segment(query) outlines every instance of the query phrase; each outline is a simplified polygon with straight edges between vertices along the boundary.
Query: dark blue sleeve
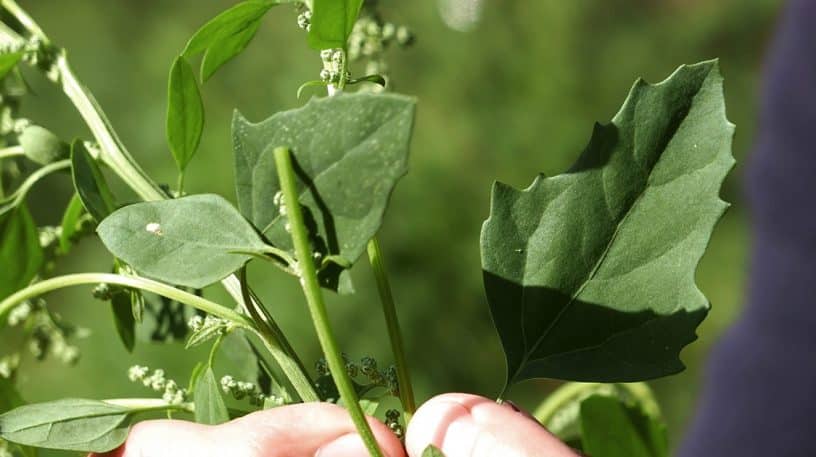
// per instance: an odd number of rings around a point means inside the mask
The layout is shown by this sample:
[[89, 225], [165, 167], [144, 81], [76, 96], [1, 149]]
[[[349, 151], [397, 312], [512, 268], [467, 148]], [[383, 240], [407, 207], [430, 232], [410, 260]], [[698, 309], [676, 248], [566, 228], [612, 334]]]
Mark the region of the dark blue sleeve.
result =
[[751, 268], [746, 307], [741, 317], [717, 345], [709, 361], [706, 384], [697, 415], [679, 452], [680, 457], [756, 457], [816, 456], [816, 0], [793, 0], [788, 4], [766, 63], [759, 133], [746, 178], [746, 188], [751, 206], [753, 237]]

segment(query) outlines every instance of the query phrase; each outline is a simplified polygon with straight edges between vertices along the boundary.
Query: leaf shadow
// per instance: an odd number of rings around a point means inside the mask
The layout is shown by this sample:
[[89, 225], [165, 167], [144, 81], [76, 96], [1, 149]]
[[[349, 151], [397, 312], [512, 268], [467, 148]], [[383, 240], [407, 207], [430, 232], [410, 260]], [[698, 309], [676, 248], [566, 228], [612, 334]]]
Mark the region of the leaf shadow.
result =
[[[303, 185], [309, 192], [320, 214], [320, 221], [322, 221], [325, 240], [321, 235], [318, 219], [309, 206], [301, 205], [305, 224], [309, 234], [313, 249], [324, 257], [341, 254], [334, 218], [313, 180], [298, 162], [296, 154], [292, 154], [292, 161], [293, 170]], [[350, 280], [343, 281], [342, 275], [345, 270], [342, 266], [332, 262], [318, 270], [318, 279], [322, 286], [334, 290], [354, 290], [350, 284], [343, 284]]]
[[572, 298], [563, 292], [549, 287], [525, 286], [487, 271], [483, 271], [491, 314], [505, 350], [508, 366], [509, 383], [535, 378], [548, 378], [587, 382], [634, 382], [657, 378], [677, 373], [686, 368], [678, 357], [681, 349], [697, 338], [695, 330], [708, 313], [708, 305], [694, 310], [678, 309], [663, 313], [647, 310], [630, 311]]

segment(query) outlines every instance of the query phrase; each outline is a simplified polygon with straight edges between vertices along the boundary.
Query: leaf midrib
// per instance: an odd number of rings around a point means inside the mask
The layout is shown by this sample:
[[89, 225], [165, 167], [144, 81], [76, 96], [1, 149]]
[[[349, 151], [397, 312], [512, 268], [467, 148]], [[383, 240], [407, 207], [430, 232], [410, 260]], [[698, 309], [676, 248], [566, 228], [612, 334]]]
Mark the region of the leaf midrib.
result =
[[[564, 305], [550, 324], [538, 338], [533, 346], [527, 350], [526, 328], [523, 324], [524, 316], [522, 311], [522, 329], [525, 345], [525, 353], [515, 372], [508, 380], [508, 384], [512, 384], [528, 363], [533, 355], [547, 338], [552, 330], [560, 321], [587, 286], [591, 282], [606, 259], [619, 234], [621, 229], [650, 187], [649, 183], [656, 167], [663, 160], [665, 152], [677, 132], [687, 119], [692, 110], [693, 103], [705, 81], [701, 85], [692, 98], [692, 102], [681, 121], [676, 123], [670, 135], [670, 140], [666, 142], [658, 158], [649, 170], [642, 189], [627, 210], [625, 214], [616, 225], [615, 229], [601, 254], [593, 267], [588, 273], [586, 278], [575, 292], [570, 296], [570, 300]], [[527, 260], [528, 256], [525, 256], [524, 272], [526, 272]], [[633, 129], [637, 131], [638, 124], [636, 122]], [[522, 288], [522, 297], [524, 297], [524, 292], [526, 288]], [[633, 143], [632, 148], [634, 154], [635, 145]], [[522, 302], [522, 310], [526, 304]], [[633, 132], [633, 138], [638, 137]]]

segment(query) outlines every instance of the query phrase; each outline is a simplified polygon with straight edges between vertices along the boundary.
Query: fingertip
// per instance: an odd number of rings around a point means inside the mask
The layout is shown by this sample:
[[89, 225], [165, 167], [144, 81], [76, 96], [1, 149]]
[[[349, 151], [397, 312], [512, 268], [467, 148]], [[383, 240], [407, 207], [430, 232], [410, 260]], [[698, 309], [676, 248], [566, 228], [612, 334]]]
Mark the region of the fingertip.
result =
[[430, 444], [440, 448], [447, 457], [509, 455], [546, 455], [553, 457], [576, 457], [575, 453], [548, 432], [537, 422], [522, 412], [507, 405], [501, 405], [490, 399], [469, 394], [443, 394], [428, 401], [416, 413], [407, 431], [406, 444], [410, 457], [420, 457], [424, 449]]

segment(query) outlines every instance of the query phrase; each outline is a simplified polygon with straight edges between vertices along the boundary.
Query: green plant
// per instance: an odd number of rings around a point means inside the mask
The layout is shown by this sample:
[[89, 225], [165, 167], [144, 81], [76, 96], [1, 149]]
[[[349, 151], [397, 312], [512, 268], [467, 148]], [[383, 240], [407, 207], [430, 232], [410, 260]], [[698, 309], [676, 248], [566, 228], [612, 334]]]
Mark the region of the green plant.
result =
[[[305, 83], [297, 92], [324, 85], [329, 95], [253, 124], [237, 113], [233, 121], [237, 209], [219, 195], [185, 195], [183, 176], [198, 147], [205, 120], [199, 86], [250, 43], [266, 13], [288, 1], [248, 0], [237, 4], [200, 28], [172, 64], [168, 84], [167, 142], [179, 172], [175, 190], [158, 185], [137, 165], [88, 91], [73, 74], [66, 56], [13, 0], [1, 0], [7, 19], [0, 29], [4, 50], [0, 57], [3, 80], [3, 183], [19, 183], [0, 203], [0, 327], [19, 326], [42, 352], [70, 362], [77, 355], [69, 340], [81, 333], [54, 314], [40, 297], [50, 291], [74, 285], [96, 285], [95, 296], [110, 303], [123, 344], [133, 348], [135, 327], [163, 315], [171, 321], [157, 338], [189, 334], [188, 347], [211, 343], [210, 357], [195, 369], [186, 388], [145, 367], [133, 367], [129, 377], [161, 394], [162, 399], [66, 400], [25, 406], [13, 388], [16, 354], [6, 354], [0, 365], [0, 437], [27, 454], [28, 446], [100, 452], [120, 445], [132, 420], [159, 411], [214, 425], [251, 411], [299, 401], [339, 401], [348, 409], [372, 455], [381, 455], [362, 414], [375, 412], [399, 433], [416, 409], [388, 278], [376, 237], [393, 187], [406, 171], [416, 100], [380, 90], [387, 83], [383, 53], [387, 44], [412, 42], [409, 31], [385, 22], [362, 0], [316, 0], [298, 5], [298, 21], [323, 63], [320, 79]], [[522, 192], [497, 182], [482, 234], [482, 269], [491, 312], [507, 356], [507, 381], [498, 400], [502, 401], [509, 387], [527, 379], [543, 377], [591, 383], [567, 385], [544, 403], [535, 416], [562, 438], [597, 457], [621, 455], [663, 456], [667, 448], [658, 409], [644, 384], [627, 384], [680, 372], [679, 351], [692, 340], [710, 305], [693, 283], [694, 269], [726, 204], [718, 198], [720, 184], [734, 162], [729, 152], [733, 127], [726, 120], [716, 61], [682, 67], [660, 85], [637, 82], [612, 123], [596, 126], [588, 147], [567, 174], [539, 179]], [[328, 321], [323, 288], [346, 294], [354, 291], [347, 269], [367, 252], [383, 306], [395, 364], [383, 370], [369, 357], [356, 364], [342, 354]], [[245, 266], [250, 261], [267, 261], [299, 280], [325, 356], [313, 377], [248, 283]], [[26, 90], [19, 64], [28, 63], [61, 88], [88, 124], [94, 139], [67, 144], [43, 128], [19, 117], [18, 105]], [[69, 169], [76, 191], [60, 227], [39, 229], [26, 209], [25, 196], [42, 176]], [[113, 256], [111, 272], [48, 277], [52, 267], [81, 238], [96, 232]], [[238, 349], [263, 367], [259, 379], [216, 378], [212, 370], [216, 354], [230, 338], [239, 341]], [[111, 191], [101, 170], [108, 168], [144, 202], [124, 206]], [[235, 300], [235, 307], [202, 298], [199, 289], [220, 281]], [[399, 397], [402, 412], [384, 412], [377, 402], [385, 396]], [[352, 78], [349, 68], [356, 59], [365, 61], [364, 77]], [[33, 163], [41, 166], [22, 180], [14, 171]], [[230, 409], [221, 392], [244, 402], [242, 410]], [[202, 54], [198, 78], [189, 61]], [[609, 429], [616, 445], [608, 445]]]

